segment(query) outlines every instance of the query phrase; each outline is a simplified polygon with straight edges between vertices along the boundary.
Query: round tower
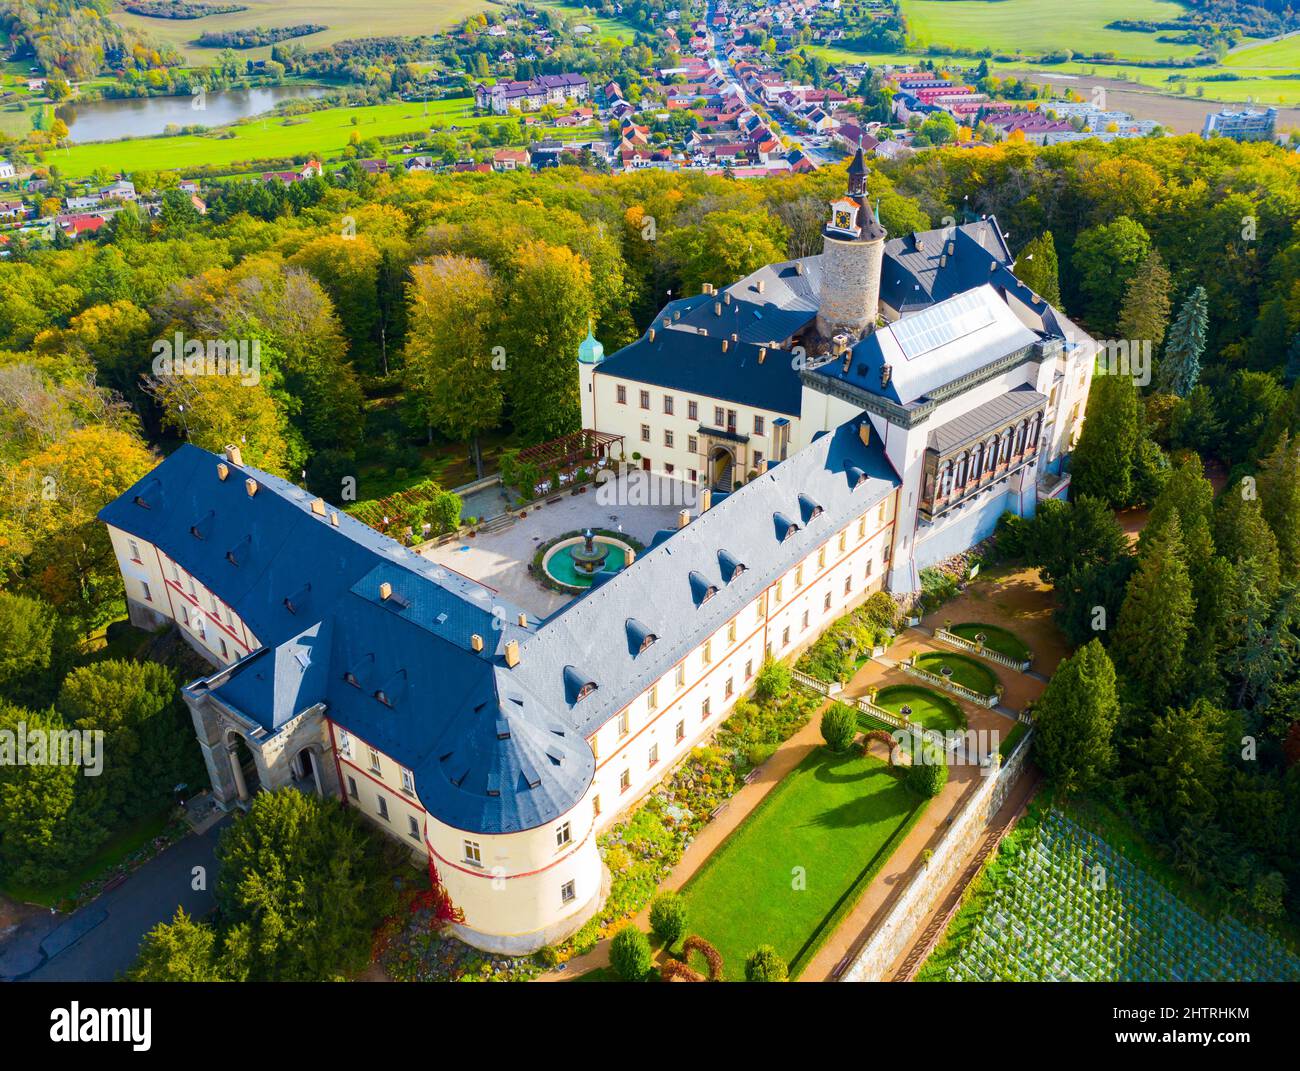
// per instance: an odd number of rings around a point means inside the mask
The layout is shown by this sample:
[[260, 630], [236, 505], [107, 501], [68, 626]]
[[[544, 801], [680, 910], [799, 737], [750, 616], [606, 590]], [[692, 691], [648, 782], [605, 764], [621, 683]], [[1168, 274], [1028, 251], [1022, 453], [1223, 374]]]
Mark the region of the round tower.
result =
[[578, 350], [578, 363], [579, 367], [582, 428], [595, 430], [595, 414], [594, 375], [595, 369], [605, 358], [603, 346], [595, 337], [590, 324], [588, 334], [580, 344]]
[[860, 146], [849, 169], [847, 195], [831, 203], [830, 218], [823, 230], [822, 276], [817, 317], [818, 336], [828, 341], [845, 334], [851, 344], [871, 330], [877, 319], [886, 232], [869, 207], [866, 187], [867, 169]]

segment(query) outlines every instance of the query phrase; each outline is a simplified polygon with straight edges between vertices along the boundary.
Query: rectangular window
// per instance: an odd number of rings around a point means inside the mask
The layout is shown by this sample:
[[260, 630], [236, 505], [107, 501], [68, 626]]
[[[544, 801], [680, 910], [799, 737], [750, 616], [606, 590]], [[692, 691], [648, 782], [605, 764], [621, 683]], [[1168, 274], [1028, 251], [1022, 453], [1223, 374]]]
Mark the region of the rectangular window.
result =
[[866, 526], [866, 520], [864, 515], [858, 522], [858, 539], [860, 540], [865, 538]]
[[697, 470], [693, 469], [688, 469], [688, 481], [693, 484], [698, 481], [698, 477]]
[[728, 677], [725, 682], [724, 697], [730, 699], [734, 693], [734, 678]]
[[419, 821], [413, 816], [408, 816], [408, 832], [413, 839], [420, 840], [420, 834]]
[[478, 866], [482, 866], [481, 848], [479, 843], [471, 840], [465, 840], [463, 843], [465, 861]]
[[620, 792], [625, 792], [629, 790], [631, 782], [629, 769], [624, 769], [620, 775]]
[[783, 629], [782, 640], [782, 646], [788, 646], [790, 642], [790, 631], [788, 626]]
[[141, 557], [138, 544], [135, 540], [128, 540], [131, 559], [137, 562], [141, 562]]
[[766, 616], [767, 608], [767, 599], [765, 591], [759, 598], [757, 604], [757, 616], [760, 621]]
[[653, 768], [659, 762], [659, 754], [658, 745], [657, 742], [652, 744], [648, 753], [648, 768]]
[[675, 678], [675, 683], [678, 688], [684, 687], [685, 681], [685, 665], [683, 661], [676, 667]]
[[725, 422], [725, 412], [723, 407], [715, 407], [714, 412], [714, 418], [715, 426], [722, 427]]
[[844, 592], [845, 596], [851, 595], [852, 587], [852, 579], [851, 574], [845, 577]]
[[824, 611], [829, 611], [831, 608], [832, 596], [830, 592], [826, 592], [824, 599]]
[[674, 465], [670, 463], [666, 463], [664, 467], [665, 475], [672, 476], [675, 470]]
[[381, 768], [381, 761], [379, 752], [374, 747], [369, 747], [369, 761], [371, 770], [375, 772], [380, 772]]
[[847, 531], [843, 531], [839, 534], [838, 541], [838, 552], [841, 554], [845, 553], [847, 545]]
[[670, 429], [665, 429], [664, 434], [664, 446], [667, 448], [673, 448], [674, 444], [674, 432]]
[[689, 420], [695, 421], [699, 419], [698, 414], [698, 403], [693, 400], [688, 400], [688, 407], [687, 414]]
[[649, 424], [642, 424], [640, 427], [640, 436], [642, 441], [647, 443], [651, 441], [651, 429]]
[[618, 736], [621, 738], [627, 736], [629, 731], [628, 715], [625, 711], [619, 715], [617, 725]]
[[621, 384], [616, 386], [616, 400], [618, 404], [626, 404], [627, 400], [626, 386]]
[[819, 548], [817, 556], [817, 567], [819, 570], [824, 569], [826, 561], [826, 550], [824, 546]]
[[781, 602], [783, 597], [782, 593], [783, 581], [778, 581], [775, 588], [774, 597], [775, 603], [779, 605]]
[[666, 415], [673, 415], [674, 411], [674, 399], [672, 395], [664, 395], [663, 400], [663, 413]]
[[407, 793], [413, 795], [415, 794], [413, 774], [410, 770], [404, 768], [400, 768], [400, 775], [402, 790]]
[[352, 758], [351, 741], [350, 735], [345, 731], [341, 729], [338, 732], [339, 750], [342, 755], [348, 758]]
[[710, 664], [712, 660], [711, 653], [711, 640], [706, 640], [702, 649], [702, 663], [706, 666]]
[[152, 601], [151, 590], [147, 582], [141, 582], [142, 593], [145, 601]]
[[796, 590], [802, 587], [803, 583], [803, 565], [801, 564], [796, 567], [794, 583]]
[[886, 513], [887, 503], [882, 502], [879, 508], [878, 517], [878, 521], [882, 523], [886, 520]]
[[888, 563], [890, 559], [891, 549], [890, 545], [887, 541], [882, 548], [882, 562]]
[[685, 721], [680, 721], [676, 724], [675, 731], [675, 742], [680, 743], [684, 740], [685, 734]]
[[753, 678], [753, 660], [746, 660], [744, 673], [746, 682], [747, 681]]
[[647, 702], [648, 709], [652, 711], [658, 708], [658, 701], [657, 684], [651, 686], [648, 693]]
[[573, 902], [576, 898], [575, 884], [572, 880], [564, 883], [561, 887], [561, 896], [562, 904], [567, 904]]
[[729, 622], [727, 630], [727, 640], [728, 644], [734, 644], [737, 636], [737, 625], [734, 619]]
[[802, 615], [802, 630], [805, 631], [809, 628], [809, 611], [805, 610]]
[[359, 798], [358, 786], [355, 780], [352, 776], [348, 776], [348, 794], [354, 800]]
[[599, 794], [593, 796], [593, 817], [599, 817], [601, 813], [601, 802]]
[[874, 564], [872, 559], [868, 559], [866, 563], [864, 576], [868, 579], [872, 576], [873, 568]]
[[753, 433], [760, 436], [765, 434], [765, 421], [763, 416], [759, 415], [755, 415], [753, 419]]
[[221, 654], [223, 659], [229, 659], [229, 653], [227, 645], [223, 637], [219, 639]]
[[556, 844], [557, 848], [562, 848], [571, 842], [571, 823], [565, 822], [556, 828], [555, 835]]
[[711, 711], [711, 699], [707, 696], [703, 701], [701, 710], [702, 716], [702, 720], [706, 720], [710, 717]]
[[640, 408], [644, 410], [650, 410], [650, 392], [647, 390], [641, 390], [639, 393], [639, 398]]
[[186, 604], [182, 603], [180, 608], [181, 610], [183, 624], [189, 627], [190, 621], [188, 607]]
[[379, 815], [384, 821], [389, 821], [389, 814], [387, 802], [384, 796], [377, 794], [377, 800]]
[[[687, 444], [688, 452], [694, 454], [698, 454], [698, 438], [692, 435], [688, 437]], [[693, 475], [691, 479], [695, 479]]]
[[763, 462], [764, 456], [762, 451], [754, 450], [752, 460], [753, 464], [757, 469]]

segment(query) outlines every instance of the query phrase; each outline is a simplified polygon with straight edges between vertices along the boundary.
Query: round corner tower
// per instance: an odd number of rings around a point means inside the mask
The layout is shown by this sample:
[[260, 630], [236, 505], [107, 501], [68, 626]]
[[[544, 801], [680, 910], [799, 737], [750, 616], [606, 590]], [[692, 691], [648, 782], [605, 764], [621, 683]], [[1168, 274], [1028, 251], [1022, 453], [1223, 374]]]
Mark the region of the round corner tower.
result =
[[877, 319], [886, 232], [869, 208], [866, 187], [867, 170], [860, 146], [848, 171], [848, 195], [831, 203], [831, 216], [823, 231], [822, 275], [816, 324], [818, 335], [827, 341], [844, 334], [853, 342], [871, 330]]

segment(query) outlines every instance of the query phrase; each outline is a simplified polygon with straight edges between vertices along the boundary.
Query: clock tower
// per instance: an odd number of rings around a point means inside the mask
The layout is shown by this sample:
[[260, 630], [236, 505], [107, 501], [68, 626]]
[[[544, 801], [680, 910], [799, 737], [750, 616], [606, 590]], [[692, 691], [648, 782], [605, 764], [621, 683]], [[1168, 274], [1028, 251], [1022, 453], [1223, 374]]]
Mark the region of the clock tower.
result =
[[877, 317], [886, 232], [869, 207], [867, 192], [867, 169], [860, 146], [849, 168], [846, 195], [830, 203], [830, 217], [823, 230], [822, 280], [816, 324], [820, 340], [828, 342], [838, 335], [847, 335], [851, 344], [874, 328]]

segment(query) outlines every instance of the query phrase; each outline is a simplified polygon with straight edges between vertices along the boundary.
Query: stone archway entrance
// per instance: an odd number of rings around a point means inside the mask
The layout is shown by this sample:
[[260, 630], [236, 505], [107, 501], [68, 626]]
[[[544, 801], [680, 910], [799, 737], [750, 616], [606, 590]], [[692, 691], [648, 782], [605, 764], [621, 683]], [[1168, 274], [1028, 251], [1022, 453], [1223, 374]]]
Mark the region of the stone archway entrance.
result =
[[723, 446], [714, 446], [710, 451], [708, 460], [709, 468], [709, 482], [712, 490], [722, 493], [730, 493], [734, 487], [735, 454], [730, 448]]
[[232, 731], [227, 734], [226, 748], [237, 795], [239, 802], [247, 802], [261, 787], [256, 760], [251, 749], [240, 733]]
[[300, 749], [294, 757], [291, 763], [291, 768], [294, 786], [303, 792], [314, 792], [318, 795], [322, 795], [321, 778], [319, 763], [319, 757], [311, 746]]

